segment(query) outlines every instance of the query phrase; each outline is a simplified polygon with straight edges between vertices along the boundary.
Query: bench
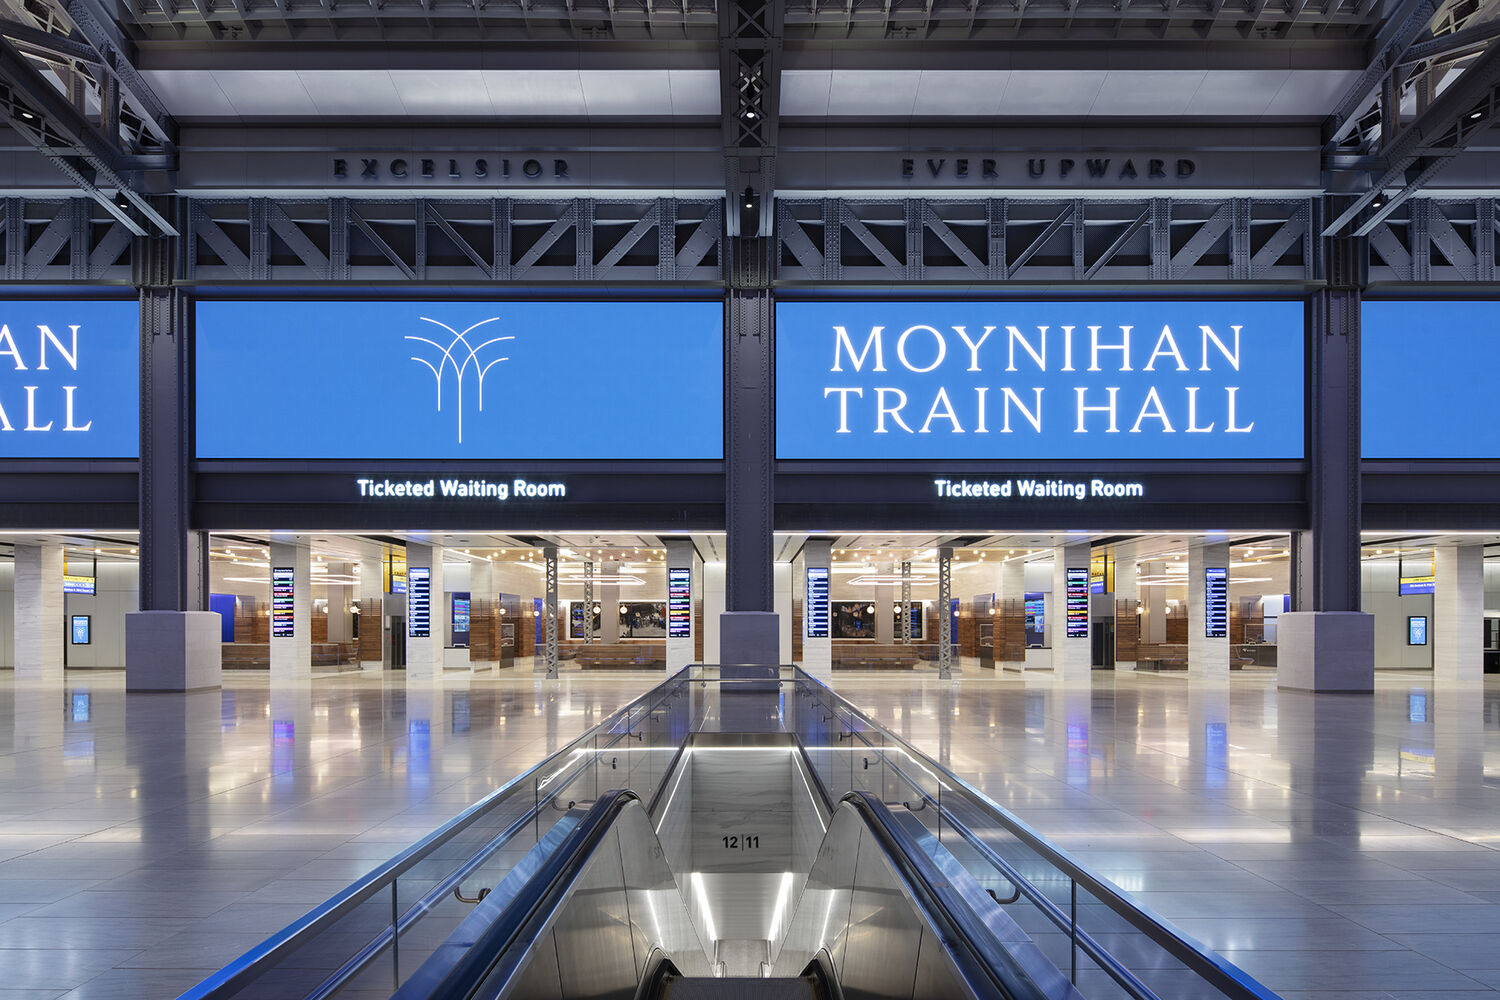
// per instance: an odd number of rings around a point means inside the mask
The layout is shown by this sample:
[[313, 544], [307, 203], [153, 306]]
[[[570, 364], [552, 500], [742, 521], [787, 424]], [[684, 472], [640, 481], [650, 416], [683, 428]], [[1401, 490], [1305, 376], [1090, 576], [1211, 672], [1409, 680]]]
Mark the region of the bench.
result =
[[835, 643], [832, 649], [832, 668], [837, 669], [855, 669], [878, 670], [914, 669], [920, 661], [936, 661], [938, 654], [937, 643], [879, 644], [858, 641]]
[[595, 644], [578, 647], [574, 657], [582, 669], [652, 669], [665, 667], [666, 656], [664, 643], [619, 643], [615, 644]]

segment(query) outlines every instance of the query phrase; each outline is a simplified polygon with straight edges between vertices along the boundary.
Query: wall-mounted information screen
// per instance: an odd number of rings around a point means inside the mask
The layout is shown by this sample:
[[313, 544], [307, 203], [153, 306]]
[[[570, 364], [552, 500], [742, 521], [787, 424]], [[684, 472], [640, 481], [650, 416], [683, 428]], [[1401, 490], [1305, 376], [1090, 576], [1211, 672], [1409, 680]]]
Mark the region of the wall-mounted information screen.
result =
[[691, 638], [692, 630], [692, 613], [691, 570], [687, 568], [669, 568], [668, 573], [668, 638]]
[[272, 580], [271, 593], [272, 613], [271, 634], [273, 638], [294, 638], [294, 616], [295, 598], [294, 569], [290, 567], [274, 567], [272, 571]]
[[828, 638], [830, 634], [829, 569], [825, 567], [809, 567], [807, 570], [805, 620], [805, 634], [807, 638]]
[[90, 645], [90, 615], [75, 615], [70, 617], [70, 642], [75, 645]]
[[407, 637], [425, 638], [430, 636], [431, 620], [430, 598], [431, 578], [430, 567], [408, 567], [407, 576], [408, 587], [407, 594]]
[[881, 301], [783, 302], [776, 308], [776, 452], [780, 459], [1271, 459], [1303, 457], [1303, 306], [1291, 301]]
[[1205, 638], [1226, 638], [1228, 634], [1228, 574], [1226, 568], [1209, 567], [1205, 569]]
[[1428, 616], [1408, 616], [1408, 644], [1426, 646], [1428, 641]]
[[63, 594], [94, 595], [96, 591], [96, 578], [92, 576], [72, 575], [64, 575], [63, 580]]
[[1065, 570], [1066, 592], [1066, 638], [1089, 638], [1089, 570], [1085, 567], [1070, 567]]
[[[197, 454], [200, 458], [323, 459], [718, 459], [723, 455], [723, 306], [720, 302], [520, 301], [254, 301], [201, 301], [196, 306]], [[557, 374], [565, 372], [575, 397], [569, 406], [557, 407]], [[277, 399], [280, 420], [246, 419], [268, 399]], [[669, 383], [673, 392], [633, 392], [628, 406], [615, 406], [621, 391]], [[380, 434], [349, 434], [350, 426], [380, 426]], [[400, 419], [389, 420], [392, 402], [400, 400]]]

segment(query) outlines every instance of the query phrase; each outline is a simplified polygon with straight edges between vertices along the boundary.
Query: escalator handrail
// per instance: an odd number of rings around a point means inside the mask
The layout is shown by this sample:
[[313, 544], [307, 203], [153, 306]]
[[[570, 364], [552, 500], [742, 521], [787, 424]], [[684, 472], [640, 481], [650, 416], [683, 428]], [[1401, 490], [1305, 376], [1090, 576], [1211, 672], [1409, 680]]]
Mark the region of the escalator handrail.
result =
[[1046, 995], [1017, 962], [974, 909], [975, 901], [967, 900], [938, 869], [934, 861], [907, 830], [901, 827], [883, 801], [871, 793], [857, 790], [846, 793], [840, 802], [853, 806], [910, 892], [930, 927], [935, 930], [958, 971], [977, 997], [997, 996], [1009, 1000], [1046, 1000]]
[[329, 927], [383, 890], [438, 849], [540, 775], [599, 735], [625, 737], [613, 729], [649, 702], [646, 717], [687, 682], [685, 667], [621, 708], [553, 754], [509, 780], [406, 849], [354, 881], [350, 885], [179, 996], [177, 1000], [205, 1000], [232, 995], [285, 957], [303, 946]]
[[843, 710], [877, 733], [957, 789], [1010, 834], [1162, 948], [1231, 1000], [1280, 1000], [1279, 996], [1245, 972], [1144, 906], [1129, 898], [1124, 892], [1045, 839], [1029, 825], [976, 788], [874, 720], [815, 677], [798, 668], [799, 679], [812, 686], [820, 698], [826, 696], [836, 710]]
[[[513, 967], [502, 974], [502, 985], [507, 984], [518, 963], [527, 956], [553, 914], [564, 904], [576, 880], [580, 877], [620, 813], [633, 802], [640, 803], [639, 796], [626, 788], [604, 792], [558, 847], [549, 854], [513, 898], [427, 995], [432, 1000], [468, 1000], [489, 980], [509, 955]], [[519, 942], [527, 946], [518, 953], [514, 949]]]

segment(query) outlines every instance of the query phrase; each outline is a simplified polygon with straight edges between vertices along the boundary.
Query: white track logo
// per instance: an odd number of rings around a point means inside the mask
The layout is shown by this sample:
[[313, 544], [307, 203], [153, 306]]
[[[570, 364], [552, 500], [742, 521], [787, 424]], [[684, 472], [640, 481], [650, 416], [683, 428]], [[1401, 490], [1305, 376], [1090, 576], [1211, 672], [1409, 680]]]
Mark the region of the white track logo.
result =
[[480, 354], [484, 349], [500, 342], [514, 340], [513, 336], [496, 337], [474, 345], [467, 338], [470, 333], [482, 326], [499, 320], [498, 316], [475, 323], [461, 332], [437, 320], [421, 316], [422, 321], [433, 324], [453, 335], [446, 346], [435, 340], [423, 336], [407, 335], [404, 340], [417, 341], [432, 346], [442, 353], [436, 364], [423, 357], [413, 355], [411, 360], [421, 363], [431, 371], [435, 378], [437, 395], [437, 410], [442, 411], [444, 374], [451, 369], [454, 373], [456, 382], [458, 421], [458, 442], [463, 440], [463, 399], [465, 379], [472, 365], [478, 384], [478, 410], [482, 413], [484, 405], [484, 381], [489, 370], [497, 364], [511, 359], [507, 357], [495, 358], [486, 363], [481, 360]]

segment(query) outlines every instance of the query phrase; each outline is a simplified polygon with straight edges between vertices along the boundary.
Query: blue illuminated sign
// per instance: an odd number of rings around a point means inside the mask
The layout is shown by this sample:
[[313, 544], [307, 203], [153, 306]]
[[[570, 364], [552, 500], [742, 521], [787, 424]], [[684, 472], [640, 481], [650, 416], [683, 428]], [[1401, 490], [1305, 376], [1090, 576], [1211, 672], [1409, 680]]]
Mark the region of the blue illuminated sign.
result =
[[138, 352], [139, 332], [138, 303], [131, 301], [11, 301], [0, 302], [0, 458], [65, 457], [98, 458], [135, 458], [138, 454], [139, 400]]
[[1365, 458], [1500, 458], [1500, 423], [1487, 417], [1478, 404], [1494, 395], [1493, 374], [1500, 361], [1500, 336], [1496, 332], [1500, 301], [1368, 301], [1363, 304], [1361, 318], [1362, 453]]
[[1408, 616], [1408, 645], [1426, 645], [1428, 633], [1428, 620], [1426, 616]]
[[781, 459], [1117, 459], [1300, 458], [1303, 454], [1303, 308], [1292, 302], [869, 302], [783, 302], [777, 309], [777, 451]]
[[722, 457], [722, 304], [706, 302], [608, 302], [206, 301], [196, 305], [197, 455], [204, 458], [389, 459], [713, 459]]

